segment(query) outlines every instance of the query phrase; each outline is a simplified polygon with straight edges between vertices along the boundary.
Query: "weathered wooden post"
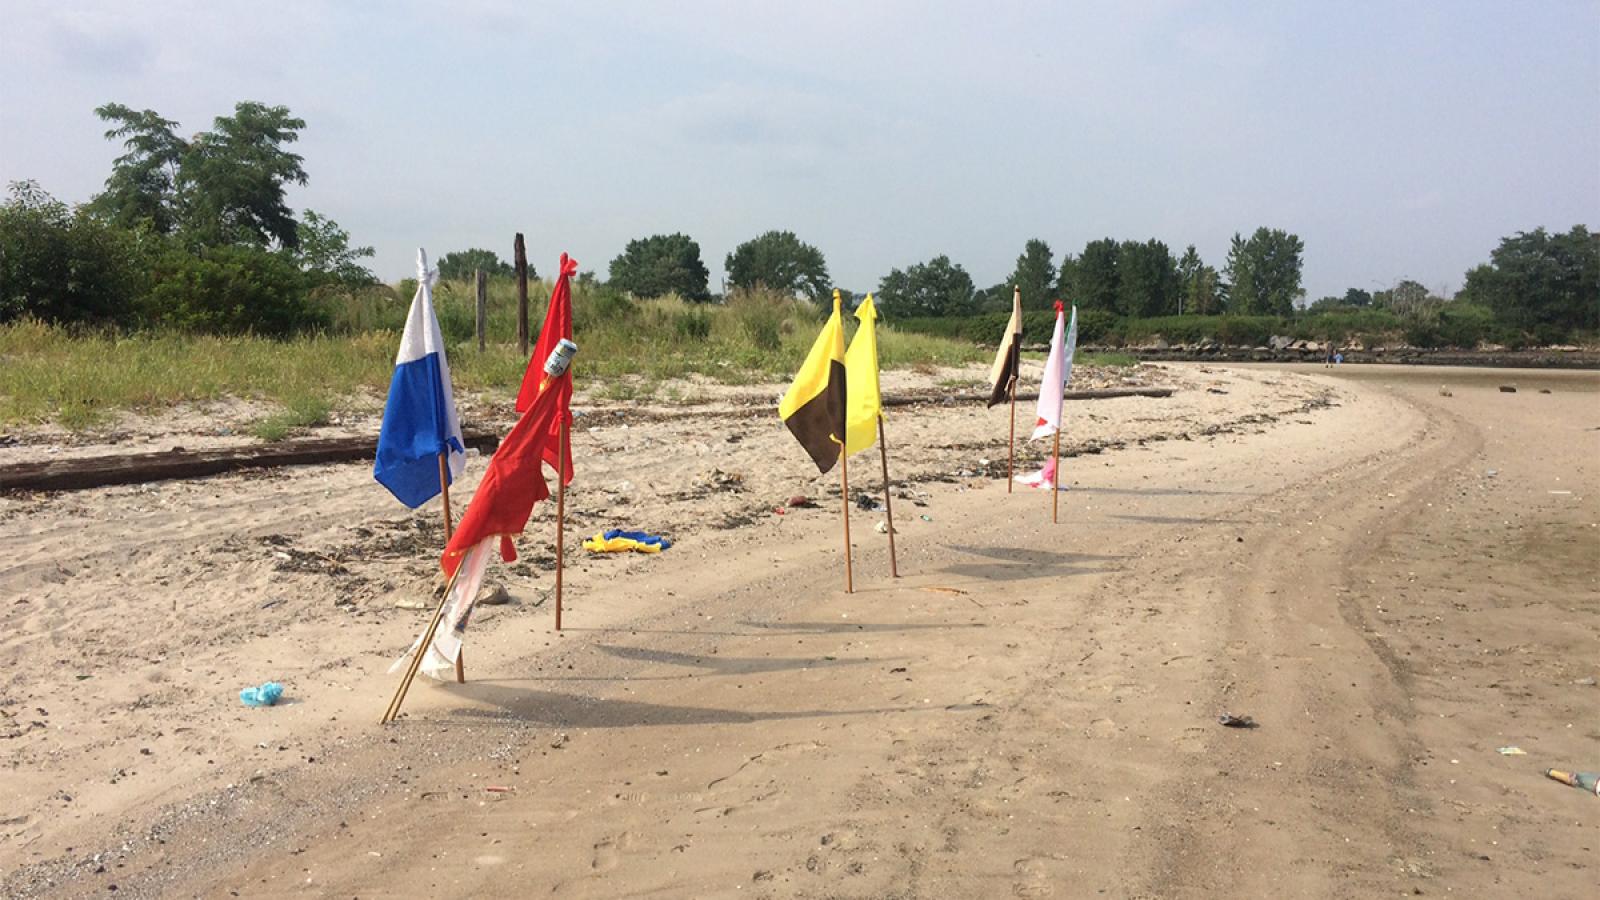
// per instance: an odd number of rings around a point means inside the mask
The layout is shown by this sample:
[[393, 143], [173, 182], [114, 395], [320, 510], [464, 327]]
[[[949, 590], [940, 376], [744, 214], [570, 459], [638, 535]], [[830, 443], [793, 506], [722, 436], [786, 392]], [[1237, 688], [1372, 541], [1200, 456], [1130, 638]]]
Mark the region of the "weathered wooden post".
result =
[[487, 295], [487, 274], [482, 268], [475, 270], [476, 306], [476, 333], [479, 353], [484, 352], [486, 345]]
[[528, 269], [524, 237], [521, 233], [516, 233], [514, 243], [514, 256], [518, 290], [518, 337], [520, 357], [526, 358], [529, 353], [528, 277]]

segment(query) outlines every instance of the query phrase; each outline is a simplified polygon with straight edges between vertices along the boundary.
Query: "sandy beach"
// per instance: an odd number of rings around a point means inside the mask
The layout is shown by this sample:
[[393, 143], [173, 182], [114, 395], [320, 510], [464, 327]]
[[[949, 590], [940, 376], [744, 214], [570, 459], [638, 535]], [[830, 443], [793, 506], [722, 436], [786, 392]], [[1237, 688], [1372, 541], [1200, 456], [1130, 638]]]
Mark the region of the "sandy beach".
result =
[[[851, 510], [856, 592], [844, 593], [837, 475], [819, 477], [772, 411], [782, 385], [704, 389], [684, 403], [580, 398], [568, 527], [564, 632], [552, 629], [552, 510], [537, 509], [517, 563], [489, 570], [511, 602], [479, 609], [467, 639], [465, 685], [417, 683], [397, 724], [376, 725], [397, 680], [385, 672], [430, 615], [443, 529], [436, 503], [409, 513], [371, 481], [370, 463], [309, 467], [69, 493], [0, 496], [0, 599], [11, 621], [0, 646], [0, 895], [35, 896], [1079, 897], [1588, 896], [1600, 879], [1600, 800], [1542, 777], [1546, 767], [1600, 771], [1600, 372], [1169, 364], [1086, 371], [1072, 385], [1170, 385], [1174, 396], [1068, 402], [1058, 526], [1046, 492], [1005, 489], [1006, 409], [933, 400], [981, 371], [886, 372], [884, 391], [930, 397], [888, 418], [901, 579], [891, 579], [881, 513]], [[221, 420], [188, 411], [183, 428], [146, 422], [114, 447], [81, 440], [65, 454], [202, 445]], [[664, 533], [676, 546], [659, 556], [585, 554], [579, 541], [612, 526]], [[882, 496], [876, 451], [851, 459], [852, 490]], [[244, 708], [237, 691], [270, 679], [287, 687], [278, 707]], [[0, 449], [0, 461], [22, 461], [59, 436], [46, 433]], [[510, 412], [480, 408], [471, 424], [504, 430]], [[474, 457], [455, 496], [467, 502], [485, 463]], [[1048, 446], [1019, 443], [1022, 469], [1036, 469]], [[1222, 713], [1254, 718], [1253, 729], [1222, 728]], [[820, 505], [776, 513], [796, 493]]]

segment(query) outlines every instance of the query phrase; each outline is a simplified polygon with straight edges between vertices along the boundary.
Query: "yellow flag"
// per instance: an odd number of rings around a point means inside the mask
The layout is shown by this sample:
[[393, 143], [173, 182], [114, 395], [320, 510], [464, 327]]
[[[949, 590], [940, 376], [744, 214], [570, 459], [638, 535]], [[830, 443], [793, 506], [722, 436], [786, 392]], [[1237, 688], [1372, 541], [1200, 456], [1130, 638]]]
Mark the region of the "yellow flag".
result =
[[846, 392], [845, 347], [839, 292], [835, 290], [833, 311], [813, 345], [795, 378], [779, 404], [779, 415], [822, 473], [829, 472], [840, 456], [840, 437], [845, 431]]
[[870, 292], [854, 312], [860, 323], [845, 355], [847, 377], [846, 452], [852, 454], [870, 448], [877, 440], [878, 419], [882, 416], [878, 353], [875, 326], [877, 316]]

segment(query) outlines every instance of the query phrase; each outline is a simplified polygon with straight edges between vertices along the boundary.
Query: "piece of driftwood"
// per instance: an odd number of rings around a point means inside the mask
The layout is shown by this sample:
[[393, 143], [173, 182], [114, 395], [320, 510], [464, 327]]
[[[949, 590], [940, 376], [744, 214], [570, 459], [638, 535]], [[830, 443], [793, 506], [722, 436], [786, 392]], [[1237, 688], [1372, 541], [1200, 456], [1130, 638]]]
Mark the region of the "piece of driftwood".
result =
[[[61, 491], [216, 475], [239, 470], [334, 463], [373, 458], [376, 444], [375, 437], [340, 437], [277, 442], [227, 448], [191, 451], [178, 448], [163, 452], [108, 455], [0, 465], [0, 491]], [[929, 394], [881, 398], [883, 407], [898, 407], [922, 404], [987, 402], [989, 394]], [[1066, 392], [1066, 400], [1085, 400], [1140, 396], [1158, 398], [1172, 396], [1171, 388], [1111, 388]], [[500, 443], [499, 435], [475, 432], [464, 435], [466, 445], [490, 454]], [[1036, 401], [1037, 393], [1018, 393], [1017, 400]], [[682, 416], [703, 416], [704, 412], [686, 411]]]
[[[1173, 388], [1130, 387], [1087, 390], [1070, 390], [1065, 393], [1065, 400], [1080, 400], [1111, 399], [1129, 397], [1144, 397], [1161, 398], [1170, 397], [1174, 392]], [[959, 403], [988, 402], [990, 394], [967, 393], [963, 394], [924, 394], [896, 397], [884, 396], [881, 401], [883, 407], [893, 407], [946, 402]], [[1038, 392], [1017, 393], [1015, 400], [1020, 401], [1037, 401]]]
[[[282, 441], [235, 447], [190, 451], [177, 446], [169, 451], [46, 460], [0, 466], [0, 492], [28, 490], [72, 490], [173, 479], [202, 477], [245, 469], [343, 462], [374, 458], [377, 438], [370, 436]], [[500, 444], [499, 435], [477, 432], [464, 434], [464, 444], [489, 454]]]

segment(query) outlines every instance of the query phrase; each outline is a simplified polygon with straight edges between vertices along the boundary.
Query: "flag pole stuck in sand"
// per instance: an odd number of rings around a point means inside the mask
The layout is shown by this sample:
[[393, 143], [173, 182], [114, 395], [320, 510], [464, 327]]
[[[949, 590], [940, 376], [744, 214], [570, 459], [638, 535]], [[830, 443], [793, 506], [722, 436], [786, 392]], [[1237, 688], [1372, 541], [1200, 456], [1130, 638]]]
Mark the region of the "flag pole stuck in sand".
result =
[[880, 452], [883, 471], [885, 506], [891, 565], [891, 578], [898, 578], [897, 562], [895, 542], [895, 532], [892, 514], [891, 483], [888, 468], [888, 461], [883, 419], [881, 413], [878, 422]]
[[846, 584], [845, 593], [853, 593], [853, 569], [850, 532], [849, 512], [850, 504], [847, 471], [847, 454], [845, 446], [842, 442], [839, 446], [839, 460], [841, 472], [844, 549]]
[[[562, 252], [558, 265], [558, 273], [534, 350], [517, 398], [516, 409], [520, 414], [529, 408], [543, 387], [541, 379], [547, 377], [552, 356], [562, 345], [573, 345], [573, 320], [570, 279], [578, 273], [578, 262]], [[565, 488], [574, 476], [570, 444], [572, 376], [558, 384], [558, 408], [551, 436], [554, 442], [543, 450], [543, 462], [555, 469], [557, 477], [557, 510], [555, 528], [555, 548], [556, 568], [554, 592], [555, 630], [561, 632], [564, 607], [564, 546]], [[564, 363], [562, 371], [570, 372]]]
[[989, 409], [1009, 399], [1010, 409], [1010, 432], [1008, 442], [1007, 487], [1008, 493], [1012, 493], [1014, 479], [1016, 394], [1019, 377], [1022, 319], [1020, 287], [1014, 286], [1012, 313], [1000, 342], [991, 370], [991, 390], [987, 405]]
[[[425, 250], [418, 249], [418, 285], [407, 318], [386, 403], [375, 456], [374, 477], [408, 507], [416, 509], [436, 495], [441, 497], [446, 545], [453, 534], [449, 485], [464, 470], [465, 448], [454, 401], [445, 346], [433, 304], [432, 290], [438, 279], [437, 270], [429, 268]], [[457, 680], [465, 679], [458, 659]]]
[[[555, 555], [556, 565], [554, 594], [555, 610], [555, 621], [554, 626], [557, 633], [562, 630], [564, 556], [565, 480], [562, 472], [557, 475], [557, 505]], [[560, 421], [558, 425], [558, 459], [567, 459], [569, 427], [565, 421]]]
[[[447, 465], [447, 453], [441, 452], [439, 456], [439, 467], [440, 489], [443, 510], [444, 532], [444, 539], [447, 547], [453, 533], [453, 525], [449, 494], [449, 481]], [[457, 683], [465, 683], [464, 666], [464, 652], [458, 652], [455, 664], [455, 672]], [[445, 594], [448, 596], [448, 583]]]
[[[892, 516], [889, 479], [881, 393], [876, 327], [877, 315], [872, 295], [868, 293], [853, 313], [860, 323], [845, 354], [847, 411], [845, 425], [844, 454], [848, 455], [869, 449], [876, 440], [880, 447], [884, 479], [886, 529], [889, 537], [891, 577], [898, 577]], [[846, 511], [849, 505], [847, 496]]]
[[387, 724], [396, 718], [406, 695], [425, 654], [431, 646], [456, 582], [465, 566], [458, 566], [451, 575], [433, 617], [417, 645], [409, 665], [384, 715], [380, 720], [380, 724]]
[[1056, 319], [1040, 387], [1035, 428], [1030, 440], [1054, 435], [1050, 476], [1050, 487], [1052, 494], [1052, 523], [1059, 522], [1059, 449], [1065, 391], [1070, 378], [1076, 342], [1076, 306], [1072, 308], [1071, 326], [1066, 325], [1064, 304], [1058, 300], [1055, 304]]
[[[794, 379], [780, 401], [778, 410], [781, 418], [821, 473], [825, 474], [842, 461], [846, 452], [846, 413], [847, 375], [840, 292], [834, 290], [832, 313], [819, 333]], [[848, 530], [848, 483], [842, 472], [845, 534], [846, 592], [853, 591]]]
[[[461, 640], [481, 586], [490, 553], [498, 541], [502, 558], [508, 562], [517, 558], [511, 538], [523, 532], [536, 502], [550, 498], [541, 470], [564, 392], [560, 389], [570, 382], [568, 368], [577, 348], [573, 342], [561, 339], [545, 363], [543, 376], [526, 410], [495, 453], [476, 493], [439, 562], [450, 578], [435, 615], [411, 649], [391, 669], [391, 673], [410, 657], [404, 678], [381, 722], [393, 722], [415, 675], [431, 652], [438, 660], [430, 663], [429, 676], [461, 659]], [[435, 642], [448, 609], [450, 613], [450, 631], [437, 647]]]
[[1016, 377], [1012, 377], [1009, 390], [1010, 398], [1010, 425], [1008, 443], [1008, 456], [1007, 483], [1008, 493], [1012, 493], [1014, 488], [1014, 469], [1016, 421]]

